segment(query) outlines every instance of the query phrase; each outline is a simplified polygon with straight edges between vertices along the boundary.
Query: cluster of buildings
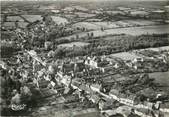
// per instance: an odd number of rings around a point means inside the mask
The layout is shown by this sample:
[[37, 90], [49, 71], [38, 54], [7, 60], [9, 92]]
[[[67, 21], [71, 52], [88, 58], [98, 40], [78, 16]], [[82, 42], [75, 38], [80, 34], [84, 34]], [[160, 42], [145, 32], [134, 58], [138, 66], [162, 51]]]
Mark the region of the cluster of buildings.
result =
[[[2, 24], [2, 31], [7, 32], [13, 32], [17, 36], [8, 42], [15, 42], [18, 47], [20, 47], [21, 52], [13, 58], [7, 58], [0, 62], [1, 70], [6, 73], [12, 69], [17, 78], [17, 82], [25, 83], [32, 86], [40, 92], [45, 86], [46, 94], [49, 90], [55, 95], [64, 97], [64, 103], [67, 107], [70, 103], [78, 102], [88, 104], [88, 108], [93, 104], [98, 106], [100, 113], [107, 113], [104, 115], [110, 115], [110, 111], [114, 111], [111, 115], [121, 114], [125, 116], [125, 112], [122, 111], [124, 106], [126, 106], [126, 110], [131, 114], [148, 117], [160, 117], [169, 115], [169, 106], [168, 102], [169, 94], [166, 90], [164, 90], [147, 75], [152, 72], [168, 72], [169, 60], [169, 55], [168, 51], [151, 51], [151, 49], [145, 50], [137, 50], [130, 52], [125, 52], [108, 55], [89, 55], [74, 57], [76, 56], [59, 59], [55, 54], [55, 48], [60, 49], [67, 48], [67, 50], [71, 51], [77, 47], [79, 49], [84, 49], [80, 47], [89, 45], [91, 43], [76, 42], [72, 42], [72, 40], [78, 40], [83, 32], [95, 29], [100, 31], [100, 27], [104, 27], [107, 28], [112, 23], [106, 23], [101, 21], [106, 20], [105, 18], [99, 19], [100, 15], [106, 17], [111, 15], [132, 17], [136, 18], [155, 19], [158, 17], [160, 19], [165, 19], [166, 13], [168, 11], [161, 9], [162, 10], [149, 11], [144, 8], [138, 8], [118, 7], [114, 11], [99, 9], [91, 11], [83, 7], [77, 6], [66, 7], [62, 9], [54, 7], [46, 8], [35, 6], [41, 10], [49, 11], [53, 13], [45, 16], [32, 14], [32, 15], [24, 14], [26, 15], [19, 14], [12, 16], [3, 15], [14, 11], [9, 10], [3, 12], [1, 26]], [[73, 35], [71, 39], [66, 42], [61, 38], [57, 40], [60, 36], [64, 38], [75, 33], [77, 33], [74, 39]], [[84, 34], [92, 40], [95, 35], [93, 32], [88, 32]], [[119, 41], [119, 45], [114, 41], [114, 49], [117, 50], [121, 47], [121, 41], [117, 39]], [[127, 27], [126, 22], [119, 22], [117, 23], [123, 27]], [[102, 32], [106, 34], [103, 28], [101, 28]], [[53, 44], [56, 40], [58, 44]], [[97, 26], [102, 22], [101, 26]], [[131, 43], [125, 40], [124, 42]], [[3, 42], [5, 46], [6, 41]], [[87, 22], [83, 22], [84, 19]], [[87, 26], [92, 28], [87, 28]], [[10, 65], [12, 66], [10, 70]], [[135, 44], [142, 43], [140, 42]]]
[[[112, 100], [112, 102], [116, 100], [118, 103], [129, 106], [133, 107], [136, 113], [141, 116], [142, 115], [146, 116], [145, 115], [149, 116], [147, 114], [143, 112], [139, 112], [139, 109], [145, 109], [149, 110], [148, 114], [152, 113], [153, 112], [157, 117], [161, 115], [157, 114], [158, 113], [168, 113], [168, 107], [160, 106], [166, 104], [162, 101], [166, 99], [161, 100], [162, 97], [166, 96], [162, 94], [156, 94], [153, 90], [154, 96], [155, 96], [153, 100], [157, 100], [155, 102], [149, 101], [150, 96], [141, 101], [141, 97], [136, 94], [140, 94], [139, 93], [133, 94], [130, 92], [130, 88], [128, 93], [126, 88], [123, 89], [127, 91], [123, 91], [122, 88], [123, 86], [128, 87], [132, 87], [135, 83], [139, 85], [146, 86], [147, 83], [152, 83], [146, 75], [139, 76], [142, 78], [140, 78], [133, 76], [127, 77], [129, 76], [115, 75], [111, 74], [107, 71], [108, 66], [112, 66], [111, 70], [115, 71], [121, 66], [117, 67], [117, 64], [113, 66], [112, 62], [107, 60], [109, 60], [108, 58], [106, 61], [106, 57], [88, 57], [83, 60], [79, 62], [69, 63], [62, 63], [61, 68], [57, 73], [57, 78], [56, 76], [57, 81], [62, 83], [67, 87], [71, 87], [79, 91], [79, 93], [83, 91], [87, 92], [86, 93], [86, 97], [94, 103], [98, 103], [101, 110], [104, 110], [108, 105], [106, 105], [107, 101], [99, 101], [101, 100], [108, 99]], [[130, 62], [134, 63], [144, 62], [146, 61], [142, 58], [136, 58]], [[108, 82], [109, 82], [111, 86], [107, 89], [106, 82], [108, 85]], [[77, 73], [78, 74], [82, 73], [81, 77], [78, 77]], [[109, 104], [109, 109], [113, 107]], [[138, 89], [138, 91], [140, 90], [144, 90], [142, 89]], [[100, 66], [101, 63], [105, 63], [103, 64]], [[77, 72], [77, 70], [78, 66], [79, 68]], [[78, 97], [82, 97], [84, 96], [80, 96]], [[80, 69], [81, 66], [81, 71]], [[118, 73], [113, 73], [116, 74]], [[110, 78], [107, 77], [109, 76]]]

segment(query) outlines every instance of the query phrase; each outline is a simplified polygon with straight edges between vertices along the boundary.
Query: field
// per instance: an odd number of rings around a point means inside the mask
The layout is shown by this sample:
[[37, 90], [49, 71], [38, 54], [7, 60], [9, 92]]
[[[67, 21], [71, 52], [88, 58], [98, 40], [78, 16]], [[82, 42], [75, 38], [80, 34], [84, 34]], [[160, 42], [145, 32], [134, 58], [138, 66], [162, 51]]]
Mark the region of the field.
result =
[[75, 46], [79, 47], [88, 45], [90, 43], [80, 42], [71, 42], [73, 43], [61, 44], [57, 46], [59, 47], [63, 47], [70, 48], [74, 46]]
[[15, 22], [4, 22], [2, 26], [7, 27], [15, 27]]
[[[168, 33], [169, 27], [169, 25], [154, 25], [156, 26], [151, 26], [139, 27], [135, 27], [121, 28], [113, 29], [109, 29], [102, 31], [101, 30], [91, 31], [89, 31], [94, 33], [94, 37], [98, 37], [110, 35], [123, 34], [131, 35], [136, 36], [142, 35], [145, 34], [164, 34]], [[84, 37], [88, 36], [87, 35], [87, 33], [86, 32], [83, 32], [78, 34], [79, 36], [79, 38]], [[72, 36], [64, 37], [64, 39], [71, 39], [73, 37], [74, 39], [76, 35], [70, 35]], [[62, 39], [61, 37], [60, 39]]]
[[103, 31], [93, 31], [94, 35], [98, 37], [99, 36], [111, 35], [112, 33], [112, 35], [115, 34], [127, 34], [137, 36], [137, 35], [148, 34], [161, 34], [168, 33], [169, 27], [169, 25], [157, 25], [159, 26], [154, 26], [138, 27], [122, 28], [115, 29], [111, 29]]
[[19, 16], [8, 16], [7, 19], [7, 21], [12, 22], [18, 21], [20, 22], [23, 21], [21, 22], [25, 21]]
[[29, 24], [26, 22], [18, 22], [18, 26], [22, 28], [24, 28]]
[[75, 15], [79, 15], [77, 16], [81, 18], [86, 18], [95, 16], [95, 14], [92, 14], [80, 12], [76, 12]]
[[93, 21], [89, 22], [80, 22], [73, 25], [73, 27], [82, 27], [80, 28], [84, 27], [89, 30], [97, 30], [102, 28], [106, 29], [117, 28], [134, 27], [135, 26], [145, 26], [158, 24], [156, 22], [145, 20], [121, 20], [123, 21], [108, 22], [103, 22], [105, 21], [101, 22], [91, 22]]
[[55, 16], [51, 16], [52, 20], [58, 24], [64, 24], [68, 23], [68, 20], [65, 18]]
[[123, 22], [129, 23], [129, 24], [142, 26], [151, 25], [158, 24], [155, 22], [147, 20], [142, 20], [138, 19], [136, 20], [123, 20]]
[[[144, 20], [120, 20], [122, 21], [110, 22], [108, 23], [104, 22], [100, 22], [100, 24], [103, 24], [101, 25], [107, 27], [105, 28], [109, 28], [124, 27], [128, 27], [141, 26], [145, 26], [158, 24], [152, 21]], [[99, 24], [99, 22], [97, 23]]]
[[155, 82], [159, 83], [164, 86], [169, 86], [169, 72], [153, 72], [155, 73], [150, 73], [149, 76], [154, 79], [155, 79]]
[[23, 18], [30, 22], [33, 22], [38, 20], [42, 20], [42, 19], [41, 15], [22, 15]]
[[100, 29], [102, 27], [106, 29], [107, 28], [115, 28], [120, 27], [114, 22], [89, 22], [98, 26], [100, 26]]
[[100, 28], [101, 27], [94, 24], [87, 22], [80, 22], [78, 23], [77, 23], [73, 25], [72, 24], [72, 28], [84, 28], [88, 30], [99, 30]]
[[164, 47], [151, 48], [143, 49], [139, 49], [142, 50], [147, 50], [160, 51], [169, 51], [169, 46], [162, 46]]
[[128, 52], [122, 52], [120, 53], [112, 54], [109, 56], [119, 58], [126, 61], [127, 60], [132, 60], [136, 58], [137, 58], [141, 57], [136, 55], [136, 54]]

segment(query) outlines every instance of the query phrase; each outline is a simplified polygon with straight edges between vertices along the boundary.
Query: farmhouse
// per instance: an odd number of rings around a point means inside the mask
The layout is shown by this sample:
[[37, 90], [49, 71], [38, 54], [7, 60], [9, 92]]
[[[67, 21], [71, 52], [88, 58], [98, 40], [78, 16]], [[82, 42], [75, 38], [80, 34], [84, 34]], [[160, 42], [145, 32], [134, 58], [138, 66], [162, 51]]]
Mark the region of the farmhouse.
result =
[[95, 57], [92, 58], [88, 57], [86, 61], [85, 59], [85, 64], [93, 68], [98, 68], [98, 62], [97, 62]]

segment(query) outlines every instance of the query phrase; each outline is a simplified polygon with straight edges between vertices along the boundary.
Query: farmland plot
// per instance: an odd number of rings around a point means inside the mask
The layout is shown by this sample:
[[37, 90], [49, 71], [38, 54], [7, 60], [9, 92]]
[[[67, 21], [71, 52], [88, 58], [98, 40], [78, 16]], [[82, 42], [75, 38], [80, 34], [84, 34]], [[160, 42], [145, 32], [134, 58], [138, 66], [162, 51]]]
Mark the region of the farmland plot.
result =
[[[140, 27], [135, 27], [121, 28], [113, 29], [109, 29], [102, 31], [101, 30], [91, 31], [89, 32], [93, 32], [95, 38], [96, 37], [105, 36], [109, 35], [124, 34], [130, 35], [137, 36], [145, 34], [163, 34], [168, 33], [169, 27], [169, 25], [156, 25], [152, 26], [148, 26]], [[83, 33], [78, 33], [79, 37], [79, 38], [86, 37], [87, 35], [87, 33], [85, 32], [81, 32]], [[70, 36], [64, 37], [64, 39], [69, 39], [77, 37], [75, 36], [77, 35], [72, 35]]]
[[85, 22], [80, 22], [75, 24], [71, 27], [76, 28], [84, 28], [88, 30], [97, 30], [101, 28], [101, 27], [91, 23]]
[[133, 24], [126, 22], [122, 21], [119, 21], [115, 22], [116, 24], [117, 25], [120, 27], [128, 27], [135, 26]]
[[77, 17], [86, 18], [95, 16], [95, 14], [92, 14], [80, 12], [76, 12], [75, 14], [79, 16]]
[[38, 20], [42, 20], [43, 19], [41, 15], [22, 15], [22, 17], [26, 20], [30, 22], [34, 22]]
[[65, 18], [60, 17], [56, 16], [51, 16], [52, 19], [55, 23], [60, 24], [67, 24], [68, 22], [69, 21]]
[[26, 22], [18, 22], [18, 26], [22, 28], [27, 28], [25, 27], [29, 24]]
[[165, 86], [169, 86], [169, 72], [153, 72], [155, 73], [151, 73], [149, 74], [150, 78], [151, 78], [155, 79], [155, 82], [160, 83], [160, 84]]
[[23, 19], [19, 16], [8, 16], [7, 19], [7, 21], [11, 22], [20, 21], [18, 22], [23, 22], [25, 20]]
[[94, 35], [95, 36], [97, 37], [102, 36], [117, 34], [126, 34], [136, 36], [144, 34], [161, 34], [168, 33], [169, 27], [169, 25], [160, 25], [156, 26], [152, 26], [138, 27], [136, 27], [122, 28], [114, 29], [110, 29], [103, 31], [97, 30], [99, 31], [93, 31]]
[[157, 24], [156, 22], [145, 20], [123, 20], [123, 21], [128, 23], [131, 24], [138, 26], [152, 25]]
[[136, 53], [126, 52], [120, 52], [122, 53], [111, 54], [112, 57], [121, 58], [119, 59], [126, 60], [132, 60], [136, 58], [140, 58], [141, 57], [135, 54]]
[[74, 42], [70, 43], [62, 44], [58, 45], [58, 47], [62, 47], [71, 48], [74, 46], [80, 47], [88, 45], [90, 43], [80, 42]]
[[101, 29], [101, 27], [106, 28], [115, 28], [120, 27], [118, 25], [112, 22], [89, 22], [98, 26], [100, 26]]

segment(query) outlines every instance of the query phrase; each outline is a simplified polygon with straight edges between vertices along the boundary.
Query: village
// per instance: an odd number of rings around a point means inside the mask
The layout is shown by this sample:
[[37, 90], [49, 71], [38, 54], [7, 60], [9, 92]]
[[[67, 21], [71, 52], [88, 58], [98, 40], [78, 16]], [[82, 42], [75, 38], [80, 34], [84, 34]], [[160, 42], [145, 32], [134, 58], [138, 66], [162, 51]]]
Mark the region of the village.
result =
[[169, 45], [168, 23], [169, 19], [168, 15], [169, 7], [165, 6], [158, 8], [152, 8], [140, 6], [131, 7], [127, 6], [115, 6], [112, 8], [100, 8], [92, 9], [76, 5], [69, 5], [63, 7], [47, 3], [39, 3], [38, 5], [34, 3], [20, 4], [8, 2], [2, 6], [1, 19], [1, 59], [0, 63], [1, 75], [1, 112], [2, 116], [31, 116], [35, 117], [39, 116], [72, 117], [168, 117], [169, 113]]

